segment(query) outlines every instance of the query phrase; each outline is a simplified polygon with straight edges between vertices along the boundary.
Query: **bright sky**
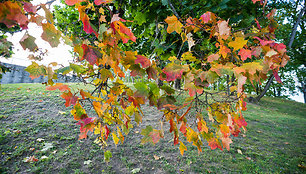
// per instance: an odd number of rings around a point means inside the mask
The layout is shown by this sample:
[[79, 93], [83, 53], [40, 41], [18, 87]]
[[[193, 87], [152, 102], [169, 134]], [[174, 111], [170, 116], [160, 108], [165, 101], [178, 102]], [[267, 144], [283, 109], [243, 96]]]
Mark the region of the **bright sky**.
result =
[[[41, 39], [42, 30], [41, 27], [37, 26], [36, 24], [30, 23], [28, 26], [29, 29], [27, 30], [29, 34], [36, 38], [35, 42], [38, 47], [43, 49], [44, 50], [48, 50], [47, 56], [45, 56], [43, 61], [39, 63], [42, 64], [46, 65], [52, 62], [56, 62], [60, 64], [67, 65], [69, 65], [69, 61], [72, 61], [72, 55], [68, 52], [72, 50], [72, 48], [71, 47], [62, 43], [57, 47], [56, 48], [52, 48], [47, 42]], [[14, 53], [11, 58], [7, 59], [3, 58], [0, 57], [0, 61], [2, 62], [20, 65], [25, 66], [27, 66], [31, 64], [31, 60], [28, 60], [28, 55], [32, 53], [31, 52], [23, 49], [19, 43], [20, 39], [23, 37], [26, 32], [27, 31], [21, 31], [23, 32], [16, 33], [13, 35], [8, 34], [8, 40], [12, 42], [14, 46], [13, 53], [14, 51]], [[47, 0], [35, 0], [31, 3], [35, 5], [48, 2]], [[60, 0], [56, 0], [56, 1], [51, 4], [53, 5], [60, 5]], [[38, 11], [43, 14], [43, 10], [42, 9]], [[52, 5], [51, 7], [51, 12], [52, 10]]]

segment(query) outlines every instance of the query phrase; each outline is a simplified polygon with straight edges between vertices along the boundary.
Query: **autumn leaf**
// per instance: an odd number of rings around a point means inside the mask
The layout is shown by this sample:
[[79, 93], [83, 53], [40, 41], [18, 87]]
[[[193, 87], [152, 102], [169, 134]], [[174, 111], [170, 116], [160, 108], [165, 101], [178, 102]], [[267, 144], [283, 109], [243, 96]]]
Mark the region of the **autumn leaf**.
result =
[[54, 90], [58, 89], [62, 92], [68, 90], [70, 91], [70, 87], [69, 89], [68, 85], [64, 85], [63, 83], [56, 83], [55, 85], [46, 87], [46, 90]]
[[169, 63], [163, 70], [163, 71], [166, 75], [166, 80], [169, 81], [174, 81], [176, 79], [181, 79], [181, 77], [183, 73], [188, 71], [189, 69], [188, 65], [181, 65], [171, 62], [173, 63]]
[[65, 0], [65, 3], [70, 6], [75, 5], [77, 3], [79, 3], [84, 1], [86, 0]]
[[113, 30], [114, 34], [117, 33], [118, 33], [118, 34], [123, 42], [123, 43], [127, 43], [129, 40], [133, 40], [131, 41], [136, 42], [136, 38], [129, 28], [127, 28], [121, 21], [120, 23], [121, 18], [119, 17], [116, 18], [118, 19], [114, 19], [115, 14], [112, 19], [111, 26], [111, 27]]
[[209, 55], [207, 58], [207, 61], [210, 62], [215, 61], [213, 60], [217, 60], [221, 57], [220, 56], [219, 54], [211, 54], [213, 55]]
[[224, 148], [226, 148], [229, 152], [230, 148], [230, 144], [232, 143], [232, 139], [229, 137], [221, 137], [221, 140]]
[[94, 1], [95, 5], [99, 5], [98, 6], [102, 4], [105, 4], [113, 2], [113, 0], [96, 0]]
[[273, 74], [277, 82], [282, 84], [281, 78], [279, 77], [278, 72], [279, 71], [273, 70]]
[[65, 92], [60, 96], [66, 100], [65, 106], [68, 107], [71, 105], [75, 105], [78, 99], [78, 97], [73, 95], [70, 91], [66, 91], [68, 92]]
[[181, 140], [180, 143], [179, 149], [182, 156], [183, 156], [184, 152], [185, 150], [186, 152], [187, 148], [183, 143]]
[[252, 51], [247, 49], [243, 49], [243, 47], [239, 52], [238, 54], [241, 58], [242, 61], [244, 61], [248, 58], [252, 59], [251, 58], [252, 54]]
[[249, 62], [251, 63], [246, 63], [241, 66], [241, 68], [245, 69], [249, 74], [253, 75], [257, 72], [255, 71], [259, 71], [263, 70], [263, 66], [258, 62]]
[[240, 93], [242, 92], [242, 88], [243, 86], [246, 82], [247, 77], [243, 76], [244, 75], [239, 75], [238, 78], [238, 88], [237, 92]]
[[37, 78], [43, 75], [46, 75], [46, 67], [43, 65], [39, 65], [35, 62], [31, 62], [33, 63], [24, 70], [30, 73], [30, 78], [33, 79]]
[[165, 20], [165, 21], [168, 25], [167, 32], [170, 33], [174, 32], [175, 31], [179, 34], [181, 33], [183, 25], [182, 24], [177, 18], [177, 17], [173, 15], [174, 16], [168, 16]]
[[22, 2], [24, 6], [24, 9], [26, 12], [35, 14], [37, 11], [37, 6], [35, 6], [32, 4], [28, 2]]
[[145, 68], [146, 68], [150, 66], [151, 64], [150, 60], [146, 57], [141, 55], [136, 55], [135, 65], [136, 64], [140, 63], [144, 69]]
[[38, 48], [35, 42], [35, 39], [37, 39], [32, 36], [26, 33], [19, 42], [20, 44], [23, 48], [25, 51], [28, 47], [29, 50], [33, 52], [34, 51]]
[[98, 50], [96, 50], [92, 47], [85, 44], [83, 44], [82, 47], [84, 53], [83, 54], [83, 59], [85, 59], [92, 65], [94, 65], [99, 57], [100, 57], [100, 54]]
[[208, 129], [206, 125], [206, 122], [203, 120], [202, 120], [198, 121], [197, 129], [198, 127], [199, 132], [204, 132], [208, 133]]
[[230, 43], [227, 45], [231, 47], [235, 49], [233, 50], [238, 50], [244, 47], [244, 44], [245, 46], [248, 40], [244, 40], [244, 38], [242, 37], [237, 37], [236, 36], [235, 41], [228, 42]]
[[221, 45], [219, 50], [219, 54], [222, 55], [223, 58], [226, 58], [228, 53], [232, 52], [231, 51], [230, 49], [223, 45]]
[[187, 39], [189, 50], [190, 52], [191, 50], [191, 48], [195, 45], [195, 41], [193, 40], [193, 36], [191, 32], [187, 34]]
[[204, 23], [208, 23], [211, 19], [211, 15], [212, 13], [208, 11], [209, 12], [207, 12], [202, 15], [201, 14], [201, 18]]
[[0, 23], [3, 23], [9, 28], [13, 27], [19, 24], [22, 29], [28, 29], [28, 25], [29, 21], [27, 17], [22, 10], [18, 2], [6, 1], [1, 3], [0, 4]]
[[230, 28], [228, 26], [228, 21], [221, 20], [223, 21], [218, 21], [218, 25], [219, 35], [222, 37], [220, 38], [227, 39], [230, 34]]
[[54, 25], [49, 23], [49, 22], [45, 23], [42, 23], [43, 32], [41, 36], [41, 38], [49, 43], [51, 47], [56, 47], [58, 46], [60, 42], [59, 40], [61, 37], [61, 32], [56, 29]]

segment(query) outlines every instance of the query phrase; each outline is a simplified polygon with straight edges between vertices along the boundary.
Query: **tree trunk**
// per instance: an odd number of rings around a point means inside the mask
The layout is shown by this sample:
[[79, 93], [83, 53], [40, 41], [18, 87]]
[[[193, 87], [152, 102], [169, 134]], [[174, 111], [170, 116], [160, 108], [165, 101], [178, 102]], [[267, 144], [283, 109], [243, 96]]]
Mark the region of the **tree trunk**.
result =
[[180, 90], [181, 88], [181, 79], [176, 79], [175, 82], [175, 89], [176, 89]]
[[258, 103], [263, 96], [264, 96], [271, 84], [274, 78], [274, 76], [272, 73], [271, 76], [270, 76], [268, 81], [265, 87], [261, 93], [260, 95], [255, 98], [251, 97], [250, 96], [249, 101], [254, 103]]

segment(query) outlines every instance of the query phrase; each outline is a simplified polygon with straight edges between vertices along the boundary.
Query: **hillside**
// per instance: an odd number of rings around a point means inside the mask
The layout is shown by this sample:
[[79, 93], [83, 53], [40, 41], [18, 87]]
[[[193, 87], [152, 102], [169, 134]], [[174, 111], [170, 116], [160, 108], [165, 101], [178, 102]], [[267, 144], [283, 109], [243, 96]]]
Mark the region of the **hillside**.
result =
[[[247, 104], [248, 110], [243, 114], [248, 123], [247, 132], [234, 139], [230, 151], [211, 150], [206, 144], [203, 148], [203, 152], [199, 154], [196, 147], [186, 143], [188, 151], [182, 157], [179, 152], [178, 146], [173, 146], [171, 135], [166, 133], [166, 138], [154, 146], [150, 144], [139, 144], [142, 137], [139, 132], [143, 128], [159, 119], [161, 115], [149, 106], [144, 106], [143, 110], [146, 116], [140, 126], [134, 125], [135, 127], [126, 138], [124, 143], [116, 147], [110, 138], [108, 148], [112, 150], [113, 156], [108, 164], [103, 161], [103, 149], [93, 143], [94, 137], [82, 141], [78, 141], [79, 128], [70, 113], [70, 108], [65, 108], [63, 99], [59, 97], [60, 92], [46, 91], [42, 84], [10, 84], [1, 86], [0, 93], [0, 147], [0, 173], [107, 173], [239, 173], [304, 173], [306, 166], [305, 162], [306, 152], [306, 104], [281, 99], [265, 97], [258, 105], [252, 104]], [[25, 157], [35, 156], [38, 160], [37, 162], [27, 163]]]

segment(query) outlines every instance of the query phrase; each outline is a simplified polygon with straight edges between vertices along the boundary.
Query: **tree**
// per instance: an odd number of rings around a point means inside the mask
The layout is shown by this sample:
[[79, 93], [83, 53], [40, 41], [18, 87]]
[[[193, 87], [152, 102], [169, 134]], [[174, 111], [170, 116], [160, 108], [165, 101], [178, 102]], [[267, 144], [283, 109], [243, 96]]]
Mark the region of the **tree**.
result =
[[[80, 127], [80, 139], [86, 138], [89, 131], [93, 131], [97, 138], [95, 142], [105, 147], [110, 135], [116, 145], [124, 140], [123, 133], [127, 134], [133, 126], [133, 120], [138, 124], [142, 121], [143, 113], [141, 109], [142, 104], [148, 103], [164, 113], [161, 119], [161, 129], [155, 129], [151, 126], [147, 126], [141, 133], [144, 137], [142, 143], [150, 142], [155, 144], [164, 136], [162, 126], [167, 121], [170, 127], [169, 131], [173, 134], [173, 141], [175, 145], [180, 143], [180, 151], [182, 155], [187, 148], [179, 138], [183, 136], [201, 151], [204, 140], [213, 149], [229, 149], [231, 141], [231, 135], [238, 136], [241, 129], [246, 129], [247, 124], [242, 115], [242, 111], [246, 110], [244, 84], [248, 81], [252, 83], [261, 81], [267, 78], [267, 73], [272, 72], [277, 78], [279, 69], [287, 64], [286, 45], [275, 43], [274, 33], [276, 29], [276, 22], [273, 17], [274, 11], [266, 12], [265, 8], [266, 4], [257, 0], [246, 4], [260, 4], [261, 17], [259, 22], [256, 18], [246, 27], [245, 21], [238, 19], [231, 24], [214, 13], [210, 11], [202, 13], [189, 14], [190, 10], [182, 11], [179, 16], [171, 1], [161, 1], [163, 5], [167, 4], [174, 14], [160, 19], [161, 24], [154, 22], [147, 35], [157, 35], [155, 31], [164, 28], [167, 34], [166, 39], [173, 43], [180, 42], [180, 48], [176, 54], [178, 46], [172, 49], [170, 56], [165, 56], [166, 63], [162, 66], [158, 66], [159, 57], [149, 57], [145, 49], [134, 47], [132, 43], [137, 43], [137, 39], [133, 32], [134, 28], [132, 21], [124, 19], [124, 14], [134, 16], [139, 26], [139, 12], [121, 6], [123, 1], [101, 0], [66, 0], [65, 3], [76, 8], [82, 25], [68, 26], [65, 31], [72, 36], [65, 35], [54, 26], [55, 23], [51, 12], [43, 5], [36, 7], [29, 3], [8, 1], [1, 3], [0, 21], [10, 27], [18, 24], [25, 30], [29, 21], [42, 26], [43, 30], [42, 38], [48, 42], [53, 48], [59, 44], [61, 38], [73, 46], [76, 59], [70, 66], [53, 71], [54, 62], [47, 66], [41, 65], [34, 62], [26, 69], [30, 74], [31, 79], [41, 75], [48, 76], [47, 90], [59, 90], [63, 92], [61, 97], [66, 100], [65, 107], [73, 106], [71, 112]], [[53, 84], [57, 76], [55, 72], [66, 74], [73, 71], [87, 84], [94, 85], [95, 89], [91, 92], [84, 89], [73, 89], [62, 83]], [[177, 92], [169, 85], [178, 79], [182, 81], [184, 90], [188, 92], [188, 96], [181, 99], [181, 103], [176, 102]], [[147, 77], [147, 82], [136, 82], [132, 88], [119, 79], [128, 73], [132, 76]], [[207, 87], [217, 81], [225, 78], [227, 87], [226, 91], [211, 91]], [[21, 42], [25, 49], [36, 51], [36, 45], [32, 36], [26, 35]], [[154, 37], [144, 36], [138, 45], [151, 45], [146, 42]], [[95, 111], [96, 115], [89, 115], [85, 106], [87, 102]], [[41, 7], [45, 11], [46, 17], [41, 16], [35, 12]], [[155, 83], [156, 78], [165, 82], [160, 87]], [[109, 150], [105, 154], [106, 161], [111, 156]], [[159, 1], [154, 1], [146, 7], [157, 5]], [[161, 51], [160, 55], [167, 54], [168, 49]], [[83, 32], [73, 31], [81, 26]], [[195, 115], [188, 112], [195, 107]], [[75, 17], [75, 11], [72, 10], [71, 17]], [[143, 26], [144, 34], [148, 26]], [[207, 116], [203, 115], [204, 110], [208, 112]], [[222, 1], [224, 7], [228, 1]], [[195, 3], [195, 10], [199, 4]], [[65, 29], [59, 24], [59, 28]], [[28, 19], [24, 10], [30, 18]]]
[[281, 76], [287, 76], [286, 78], [282, 78], [285, 82], [282, 84], [273, 83], [274, 76], [275, 75], [271, 74], [267, 83], [266, 84], [264, 89], [259, 89], [258, 96], [252, 101], [257, 102], [265, 95], [281, 97], [281, 96], [288, 97], [287, 93], [288, 89], [290, 95], [294, 95], [296, 92], [295, 80], [296, 76], [301, 86], [297, 88], [304, 94], [304, 101], [306, 101], [305, 88], [305, 63], [304, 59], [305, 37], [302, 37], [305, 35], [304, 22], [305, 4], [303, 5], [303, 1], [298, 0], [294, 2], [290, 1], [274, 1], [270, 3], [270, 7], [278, 9], [277, 13], [276, 18], [279, 24], [278, 29], [275, 34], [279, 42], [283, 42], [287, 44], [288, 53], [292, 59], [285, 68], [281, 72]]

